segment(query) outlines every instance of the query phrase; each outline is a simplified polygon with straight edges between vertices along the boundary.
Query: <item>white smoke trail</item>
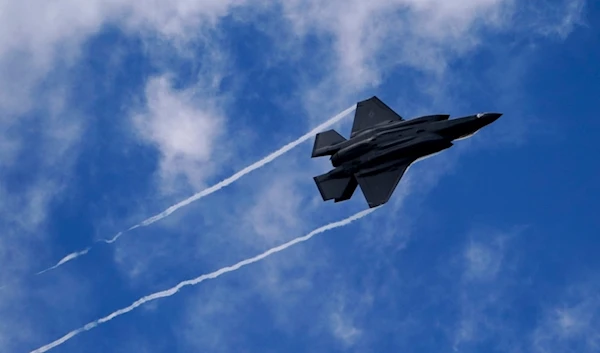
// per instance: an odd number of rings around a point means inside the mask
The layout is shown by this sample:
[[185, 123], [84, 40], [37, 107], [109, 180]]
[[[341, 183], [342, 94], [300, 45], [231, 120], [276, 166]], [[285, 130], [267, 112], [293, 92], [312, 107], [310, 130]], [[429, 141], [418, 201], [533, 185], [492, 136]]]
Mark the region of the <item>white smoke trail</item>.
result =
[[66, 256], [62, 259], [55, 265], [51, 267], [36, 273], [36, 275], [39, 275], [52, 270], [60, 266], [65, 263], [70, 261], [80, 256], [87, 254], [88, 252], [91, 248], [89, 247], [81, 251], [72, 253]]
[[270, 249], [259, 255], [239, 262], [233, 265], [219, 269], [211, 273], [202, 275], [193, 279], [184, 281], [169, 289], [154, 293], [143, 297], [133, 303], [127, 307], [120, 309], [104, 317], [89, 323], [78, 329], [72, 331], [60, 338], [46, 345], [29, 352], [31, 353], [42, 353], [61, 345], [75, 336], [86, 331], [90, 330], [119, 316], [129, 312], [142, 305], [148, 302], [174, 295], [183, 287], [196, 285], [208, 279], [214, 279], [226, 273], [235, 271], [245, 266], [259, 261], [271, 255], [284, 250], [294, 245], [308, 240], [316, 235], [332, 229], [344, 226], [369, 214], [378, 208], [371, 208], [360, 212], [340, 221], [330, 223], [314, 230], [306, 235], [294, 239], [286, 243]]
[[[356, 104], [341, 112], [294, 141], [291, 142], [274, 152], [255, 163], [246, 167], [233, 175], [210, 187], [168, 208], [164, 211], [143, 221], [138, 224], [131, 227], [127, 231], [135, 229], [139, 227], [144, 227], [156, 222], [168, 216], [177, 210], [188, 205], [193, 202], [211, 194], [231, 184], [242, 177], [251, 172], [262, 167], [291, 150], [312, 137], [317, 133], [330, 126], [336, 123], [352, 111], [356, 109]], [[116, 241], [123, 233], [121, 232], [111, 239], [103, 241], [110, 243]]]
[[[352, 111], [356, 109], [356, 104], [355, 104], [321, 124], [294, 141], [291, 142], [251, 165], [246, 167], [233, 175], [204, 190], [199, 192], [188, 198], [178, 203], [171, 206], [164, 211], [149, 218], [135, 225], [124, 231], [119, 232], [112, 239], [103, 239], [96, 241], [109, 244], [114, 243], [122, 235], [134, 229], [147, 226], [160, 220], [168, 216], [177, 210], [188, 205], [229, 185], [251, 172], [266, 165], [299, 145], [324, 129], [338, 122]], [[57, 268], [66, 263], [86, 254], [91, 248], [85, 250], [74, 252], [66, 256], [55, 265], [37, 273], [38, 275]]]

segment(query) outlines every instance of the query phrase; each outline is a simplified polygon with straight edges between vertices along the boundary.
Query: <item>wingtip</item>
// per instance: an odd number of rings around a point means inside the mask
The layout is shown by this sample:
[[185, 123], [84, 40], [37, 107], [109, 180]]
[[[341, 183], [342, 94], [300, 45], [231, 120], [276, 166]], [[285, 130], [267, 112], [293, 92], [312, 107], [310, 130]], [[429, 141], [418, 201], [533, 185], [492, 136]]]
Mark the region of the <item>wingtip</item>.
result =
[[382, 101], [375, 95], [374, 95], [369, 98], [367, 98], [363, 100], [357, 102], [357, 106], [365, 103], [371, 101]]

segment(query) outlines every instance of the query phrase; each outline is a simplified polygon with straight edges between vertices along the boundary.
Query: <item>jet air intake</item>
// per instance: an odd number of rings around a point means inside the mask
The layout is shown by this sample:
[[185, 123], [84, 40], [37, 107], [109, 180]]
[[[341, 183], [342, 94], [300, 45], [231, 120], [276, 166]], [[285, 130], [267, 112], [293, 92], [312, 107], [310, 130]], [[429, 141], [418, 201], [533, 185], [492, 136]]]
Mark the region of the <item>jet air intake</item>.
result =
[[372, 143], [374, 139], [370, 138], [344, 148], [340, 150], [331, 157], [331, 162], [334, 167], [337, 167], [350, 160], [360, 156], [367, 151], [372, 148]]

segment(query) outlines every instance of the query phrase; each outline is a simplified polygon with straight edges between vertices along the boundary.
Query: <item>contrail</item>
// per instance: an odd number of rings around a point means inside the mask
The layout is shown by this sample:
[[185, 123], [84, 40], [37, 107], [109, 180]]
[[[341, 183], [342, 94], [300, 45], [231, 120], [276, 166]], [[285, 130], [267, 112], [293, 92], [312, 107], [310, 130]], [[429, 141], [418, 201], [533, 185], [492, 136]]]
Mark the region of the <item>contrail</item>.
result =
[[344, 226], [369, 214], [378, 208], [371, 208], [357, 213], [343, 220], [331, 223], [316, 229], [309, 233], [266, 251], [259, 255], [239, 262], [235, 264], [195, 278], [181, 282], [172, 288], [158, 292], [142, 297], [127, 307], [118, 310], [104, 317], [89, 323], [78, 329], [74, 330], [57, 340], [30, 352], [31, 353], [42, 353], [61, 345], [75, 336], [86, 331], [88, 331], [121, 315], [125, 314], [146, 303], [152, 301], [162, 298], [169, 297], [175, 294], [184, 287], [198, 284], [208, 279], [214, 279], [226, 273], [235, 271], [245, 266], [259, 261], [271, 255], [284, 250], [294, 245], [308, 240], [316, 235], [332, 229]]
[[[124, 231], [118, 232], [113, 238], [97, 240], [96, 242], [103, 242], [109, 244], [113, 243], [117, 240], [124, 234], [134, 229], [147, 226], [160, 220], [168, 216], [177, 210], [188, 205], [229, 185], [249, 173], [264, 166], [279, 157], [288, 152], [324, 129], [338, 122], [352, 111], [356, 109], [356, 103], [313, 129], [294, 141], [291, 142], [277, 150], [255, 163], [244, 168], [233, 175], [204, 190], [199, 192], [188, 198], [178, 203], [171, 206], [162, 212], [151, 217], [135, 225]], [[37, 273], [38, 275], [57, 268], [66, 263], [86, 254], [91, 248], [71, 253], [66, 256], [55, 265]]]
[[[156, 222], [168, 216], [177, 210], [188, 205], [193, 202], [211, 194], [231, 184], [247, 174], [266, 165], [299, 145], [312, 137], [317, 133], [330, 126], [336, 123], [352, 111], [356, 109], [356, 103], [345, 110], [341, 112], [294, 141], [291, 142], [251, 165], [244, 168], [233, 175], [210, 187], [168, 208], [164, 211], [145, 220], [129, 228], [128, 231], [141, 227], [144, 227]], [[117, 240], [125, 232], [120, 232], [111, 239], [103, 241], [107, 243], [111, 243]]]
[[80, 256], [87, 254], [88, 252], [91, 248], [89, 247], [81, 251], [72, 253], [66, 256], [62, 259], [55, 265], [51, 267], [36, 273], [36, 275], [39, 275], [56, 268], [67, 262], [68, 262]]

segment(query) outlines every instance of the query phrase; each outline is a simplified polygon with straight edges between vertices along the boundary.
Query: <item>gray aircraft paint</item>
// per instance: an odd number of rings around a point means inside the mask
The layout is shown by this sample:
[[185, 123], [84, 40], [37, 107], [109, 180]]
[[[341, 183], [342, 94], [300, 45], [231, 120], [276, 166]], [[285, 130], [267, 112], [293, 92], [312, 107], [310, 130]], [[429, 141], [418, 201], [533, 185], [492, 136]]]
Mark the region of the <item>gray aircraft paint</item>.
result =
[[482, 128], [497, 120], [503, 114], [497, 113], [482, 113], [449, 120], [450, 115], [442, 114], [423, 116], [409, 120], [405, 120], [375, 96], [369, 99], [358, 102], [350, 138], [346, 139], [334, 130], [329, 130], [316, 135], [312, 153], [312, 157], [330, 156], [331, 163], [334, 168], [327, 173], [314, 177], [315, 182], [323, 200], [345, 201], [351, 198], [355, 190], [359, 185], [371, 209], [388, 201], [400, 180], [412, 164], [430, 157], [454, 145], [453, 142], [471, 137]]

